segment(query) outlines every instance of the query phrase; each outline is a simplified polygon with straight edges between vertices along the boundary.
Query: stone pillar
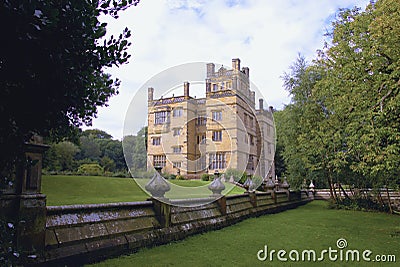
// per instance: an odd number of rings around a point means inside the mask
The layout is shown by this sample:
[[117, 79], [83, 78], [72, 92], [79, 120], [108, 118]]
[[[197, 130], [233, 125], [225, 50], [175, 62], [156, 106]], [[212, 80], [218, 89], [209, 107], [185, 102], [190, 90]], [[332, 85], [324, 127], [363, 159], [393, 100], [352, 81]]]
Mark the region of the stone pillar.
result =
[[250, 192], [248, 193], [249, 195], [250, 202], [254, 208], [257, 207], [257, 196], [255, 191]]
[[169, 227], [171, 224], [171, 206], [167, 203], [155, 198], [151, 198], [151, 200], [153, 203], [153, 205], [157, 220], [159, 221], [160, 225], [162, 228]]
[[290, 199], [289, 196], [289, 188], [290, 186], [288, 182], [287, 183], [287, 179], [285, 175], [284, 180], [281, 185], [281, 187], [286, 193], [288, 197], [288, 199]]
[[[49, 147], [42, 144], [42, 138], [36, 135], [29, 143], [25, 143], [24, 148], [25, 151], [16, 165], [15, 181], [12, 190], [6, 191], [0, 194], [0, 218], [9, 223], [13, 223], [15, 228], [15, 246], [17, 250], [21, 255], [21, 262], [32, 263], [39, 259], [43, 256], [45, 245], [46, 206], [46, 196], [41, 193], [41, 177], [43, 154]], [[28, 258], [23, 258], [26, 256], [31, 256]]]
[[217, 201], [218, 206], [222, 215], [226, 215], [227, 211], [226, 200], [226, 196], [221, 196], [223, 197], [220, 197]]
[[280, 186], [279, 181], [277, 176], [275, 176], [274, 184], [275, 186], [275, 191], [279, 191], [280, 190]]
[[275, 204], [276, 202], [276, 197], [275, 197], [276, 195], [274, 189], [275, 185], [272, 179], [272, 175], [271, 177], [270, 175], [266, 182], [264, 188], [265, 186], [266, 192], [272, 193], [271, 194], [272, 199], [273, 197]]
[[49, 147], [41, 144], [40, 138], [38, 143], [27, 143], [25, 146], [25, 162], [17, 167], [16, 181], [18, 181], [17, 186], [17, 193], [19, 196], [19, 203], [17, 231], [17, 247], [23, 251], [28, 253], [43, 252], [45, 244], [46, 207], [46, 196], [41, 194], [42, 166], [43, 154]]

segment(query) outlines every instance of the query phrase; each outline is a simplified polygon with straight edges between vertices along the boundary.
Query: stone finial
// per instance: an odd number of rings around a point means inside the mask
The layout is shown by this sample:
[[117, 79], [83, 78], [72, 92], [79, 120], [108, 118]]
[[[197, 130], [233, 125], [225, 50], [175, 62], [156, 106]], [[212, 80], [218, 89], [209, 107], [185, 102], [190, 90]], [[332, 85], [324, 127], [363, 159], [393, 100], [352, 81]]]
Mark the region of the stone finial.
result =
[[310, 191], [314, 191], [315, 185], [314, 186], [312, 179], [309, 186]]
[[255, 192], [257, 187], [257, 186], [252, 179], [250, 179], [248, 191], [251, 192]]
[[212, 197], [218, 197], [222, 195], [222, 191], [225, 189], [225, 185], [222, 183], [220, 179], [218, 170], [216, 170], [214, 174], [214, 180], [208, 187], [208, 189], [212, 191]]
[[235, 183], [235, 181], [233, 175], [231, 175], [229, 181], [231, 183]]
[[279, 191], [279, 187], [280, 187], [278, 178], [276, 175], [274, 183], [275, 187], [275, 190], [278, 191]]
[[145, 189], [151, 193], [152, 197], [157, 198], [164, 198], [164, 194], [170, 190], [170, 186], [166, 180], [160, 174], [162, 167], [157, 166], [155, 168], [157, 172], [154, 175], [150, 181], [146, 184]]
[[289, 183], [287, 181], [287, 179], [285, 175], [283, 183], [281, 184], [281, 188], [282, 188], [287, 191], [287, 189], [288, 191], [290, 186]]
[[243, 185], [244, 188], [246, 188], [246, 191], [249, 192], [254, 192], [256, 188], [256, 186], [251, 177], [251, 175], [248, 175], [247, 179]]
[[309, 194], [308, 194], [311, 199], [314, 199], [315, 192], [314, 187], [315, 189], [315, 184], [314, 186], [312, 179], [309, 186]]
[[273, 180], [272, 181], [272, 176], [269, 176], [265, 185], [265, 187], [267, 190], [267, 192], [272, 192], [275, 186], [275, 184]]
[[222, 174], [221, 177], [221, 181], [222, 183], [226, 182], [225, 174]]
[[250, 180], [250, 175], [248, 175], [246, 180], [243, 184], [243, 187], [248, 191], [251, 179]]

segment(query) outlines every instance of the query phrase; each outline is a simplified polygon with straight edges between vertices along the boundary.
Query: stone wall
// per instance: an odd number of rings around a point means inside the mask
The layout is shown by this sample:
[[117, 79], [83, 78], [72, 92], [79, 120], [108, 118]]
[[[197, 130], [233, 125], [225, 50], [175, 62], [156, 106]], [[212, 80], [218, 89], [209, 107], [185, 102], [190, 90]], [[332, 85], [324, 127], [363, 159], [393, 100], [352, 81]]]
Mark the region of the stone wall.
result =
[[[330, 198], [330, 190], [328, 189], [317, 189], [315, 192], [315, 199], [318, 200], [329, 200]], [[392, 205], [395, 205], [400, 202], [400, 192], [392, 189], [388, 189]], [[388, 203], [388, 198], [387, 194], [386, 189], [382, 189], [381, 191], [381, 195], [382, 199], [385, 203]], [[364, 193], [369, 195], [373, 197], [375, 196], [375, 193], [370, 189], [366, 189], [368, 190], [364, 190]], [[344, 197], [344, 195], [342, 191], [338, 189], [336, 189], [336, 194], [337, 192], [338, 197]], [[353, 192], [349, 190], [346, 190], [346, 192], [349, 196], [353, 196]]]
[[49, 264], [65, 264], [72, 263], [76, 264], [95, 261], [133, 251], [143, 247], [149, 247], [182, 239], [190, 235], [229, 226], [246, 218], [272, 213], [296, 207], [306, 203], [311, 200], [306, 192], [296, 192], [279, 191], [270, 193], [248, 193], [233, 196], [223, 197], [211, 203], [207, 199], [191, 200], [189, 204], [193, 205], [193, 201], [207, 201], [208, 204], [197, 206], [184, 205], [186, 200], [174, 201], [176, 205], [169, 205], [154, 199], [142, 202], [47, 207], [47, 214], [45, 242], [45, 261]]

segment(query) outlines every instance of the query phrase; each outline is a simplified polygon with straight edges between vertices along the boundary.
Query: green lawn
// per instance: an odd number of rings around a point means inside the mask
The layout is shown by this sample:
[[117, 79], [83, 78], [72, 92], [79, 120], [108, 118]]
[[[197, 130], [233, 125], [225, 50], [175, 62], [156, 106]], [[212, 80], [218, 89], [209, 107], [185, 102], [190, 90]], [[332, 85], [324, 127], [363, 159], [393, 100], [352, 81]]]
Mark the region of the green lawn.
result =
[[249, 219], [235, 225], [216, 231], [190, 237], [182, 241], [148, 249], [142, 249], [138, 252], [130, 255], [108, 260], [97, 264], [95, 266], [244, 266], [361, 266], [397, 266], [393, 263], [382, 263], [359, 261], [361, 262], [329, 261], [327, 253], [324, 262], [296, 262], [290, 261], [285, 263], [277, 261], [276, 254], [272, 262], [268, 259], [262, 262], [258, 260], [256, 254], [268, 244], [268, 251], [284, 249], [288, 253], [294, 249], [301, 252], [307, 249], [316, 250], [318, 257], [323, 249], [338, 249], [335, 242], [340, 238], [346, 239], [348, 246], [342, 251], [353, 250], [358, 250], [362, 253], [366, 248], [372, 251], [371, 260], [378, 254], [391, 254], [396, 256], [397, 264], [400, 260], [400, 216], [377, 213], [370, 213], [357, 211], [337, 210], [327, 209], [327, 202], [315, 201], [296, 209], [272, 215]]
[[68, 176], [56, 175], [54, 176], [43, 176], [42, 185], [42, 192], [47, 195], [47, 205], [50, 206], [78, 204], [89, 204], [108, 203], [119, 202], [142, 201], [149, 197], [136, 184], [133, 179], [125, 178], [116, 178], [92, 176]]
[[[78, 204], [88, 204], [109, 203], [122, 202], [141, 201], [145, 200], [149, 197], [137, 184], [132, 178], [116, 178], [93, 176], [64, 176], [60, 175], [50, 176], [44, 175], [42, 182], [42, 192], [47, 195], [47, 205], [50, 206]], [[171, 191], [166, 194], [167, 198], [170, 195], [185, 197], [196, 197], [207, 196], [211, 194], [207, 187], [208, 182], [197, 180], [168, 180], [177, 186], [172, 187]], [[229, 194], [242, 194], [244, 190], [237, 187], [233, 187]], [[145, 185], [149, 179], [136, 179], [136, 181]], [[191, 189], [190, 187], [196, 187], [196, 189]], [[227, 187], [232, 185], [225, 184]]]

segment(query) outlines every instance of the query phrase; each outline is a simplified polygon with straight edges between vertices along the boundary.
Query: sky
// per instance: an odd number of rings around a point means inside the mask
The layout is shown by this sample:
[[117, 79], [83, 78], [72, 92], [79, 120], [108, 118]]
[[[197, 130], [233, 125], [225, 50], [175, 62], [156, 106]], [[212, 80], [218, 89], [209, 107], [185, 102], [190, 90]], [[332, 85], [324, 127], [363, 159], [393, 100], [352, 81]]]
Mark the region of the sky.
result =
[[[107, 22], [107, 35], [120, 34], [126, 26], [132, 31], [129, 64], [105, 70], [114, 77], [121, 80], [119, 94], [110, 99], [107, 107], [100, 107], [97, 117], [93, 119], [93, 126], [84, 128], [96, 128], [108, 132], [116, 139], [122, 139], [125, 118], [128, 108], [138, 91], [148, 89], [144, 87], [152, 77], [167, 69], [178, 65], [196, 62], [210, 62], [230, 67], [232, 58], [240, 58], [241, 66], [250, 67], [250, 80], [257, 86], [268, 105], [280, 110], [290, 102], [290, 97], [283, 87], [282, 75], [289, 70], [290, 66], [301, 53], [309, 62], [315, 57], [317, 49], [321, 49], [326, 39], [324, 35], [330, 28], [339, 8], [350, 8], [357, 6], [364, 9], [370, 0], [207, 0], [142, 0], [138, 5], [120, 13], [119, 19], [102, 16], [101, 20]], [[147, 114], [145, 110], [136, 116], [146, 119]], [[155, 87], [155, 97], [160, 97], [162, 92]], [[139, 126], [131, 131], [139, 131]]]

